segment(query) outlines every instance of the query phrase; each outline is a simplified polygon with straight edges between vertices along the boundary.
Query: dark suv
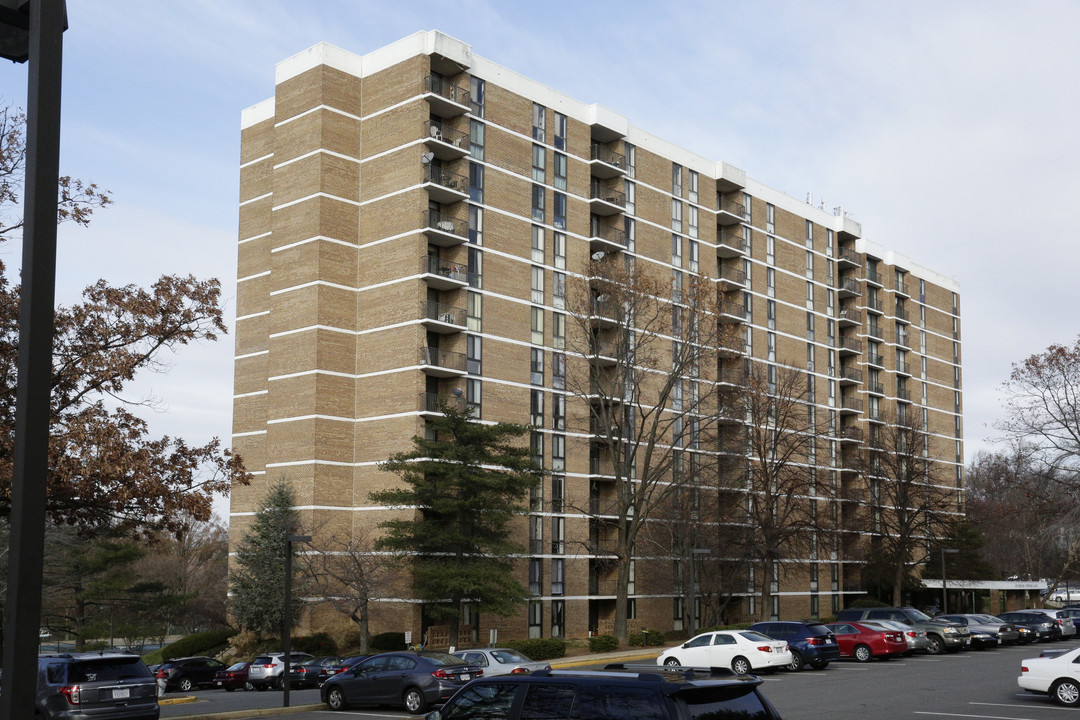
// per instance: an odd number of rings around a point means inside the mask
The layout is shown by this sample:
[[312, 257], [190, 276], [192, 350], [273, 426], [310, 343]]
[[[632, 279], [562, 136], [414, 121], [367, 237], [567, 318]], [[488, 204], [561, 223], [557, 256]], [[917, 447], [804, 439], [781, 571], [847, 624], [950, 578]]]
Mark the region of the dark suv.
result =
[[741, 720], [779, 720], [779, 714], [759, 692], [761, 677], [739, 676], [724, 668], [706, 669], [610, 665], [605, 671], [539, 670], [529, 674], [506, 675], [477, 679], [456, 693], [441, 709], [427, 714], [427, 720], [459, 720], [496, 717], [508, 720], [543, 717], [572, 717], [582, 720], [621, 720], [628, 717], [637, 720], [693, 720], [723, 717], [737, 717]]
[[775, 639], [787, 641], [792, 654], [792, 660], [788, 668], [793, 671], [800, 671], [807, 665], [814, 669], [824, 669], [830, 661], [840, 658], [840, 649], [833, 632], [821, 623], [809, 623], [790, 621], [772, 621], [753, 624], [749, 629], [763, 634]]
[[902, 623], [926, 632], [928, 643], [927, 651], [931, 654], [939, 654], [949, 651], [959, 651], [969, 646], [971, 641], [970, 632], [966, 626], [951, 622], [935, 620], [913, 607], [873, 607], [871, 608], [852, 608], [841, 610], [837, 616], [837, 622], [857, 622], [865, 620], [889, 620]]
[[111, 653], [44, 654], [38, 658], [38, 677], [35, 707], [37, 716], [43, 720], [159, 720], [159, 710], [156, 694], [156, 680], [138, 655]]

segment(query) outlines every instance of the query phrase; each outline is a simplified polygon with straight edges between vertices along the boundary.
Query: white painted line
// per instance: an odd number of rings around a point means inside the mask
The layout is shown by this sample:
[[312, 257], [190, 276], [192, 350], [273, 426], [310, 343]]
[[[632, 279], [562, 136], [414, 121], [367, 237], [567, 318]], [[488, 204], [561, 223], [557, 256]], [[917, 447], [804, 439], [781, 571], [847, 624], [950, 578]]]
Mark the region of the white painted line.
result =
[[981, 718], [985, 720], [1036, 720], [1033, 718], [1019, 718], [1011, 716], [995, 716], [968, 714], [931, 712], [916, 712], [913, 714], [924, 715], [928, 715], [952, 717], [977, 718]]
[[[1062, 710], [1062, 706], [1050, 705], [1019, 704], [989, 703], [985, 702], [969, 702], [970, 705], [977, 705], [1003, 707], [1020, 708], [1046, 709], [1053, 710]], [[1030, 697], [1033, 699], [1038, 699], [1038, 695], [1025, 695], [1025, 697]]]

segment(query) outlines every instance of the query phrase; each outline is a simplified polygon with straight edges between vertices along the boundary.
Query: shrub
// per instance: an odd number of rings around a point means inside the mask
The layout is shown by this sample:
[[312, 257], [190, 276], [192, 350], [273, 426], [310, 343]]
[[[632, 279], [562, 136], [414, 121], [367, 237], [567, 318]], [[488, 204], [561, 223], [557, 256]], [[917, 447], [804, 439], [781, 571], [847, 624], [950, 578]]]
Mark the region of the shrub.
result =
[[370, 637], [369, 642], [369, 651], [375, 653], [379, 652], [398, 651], [406, 650], [405, 636], [404, 632], [384, 632]]
[[634, 646], [642, 647], [645, 646], [660, 646], [666, 644], [666, 636], [664, 632], [653, 630], [645, 630], [641, 633], [632, 633], [629, 637], [629, 645]]
[[598, 635], [589, 639], [589, 647], [592, 652], [608, 652], [617, 650], [619, 646], [618, 639], [613, 635]]
[[160, 649], [162, 661], [167, 661], [174, 658], [201, 655], [209, 655], [219, 651], [237, 631], [228, 629], [201, 632], [186, 636]]
[[292, 650], [309, 653], [315, 656], [328, 656], [337, 654], [337, 643], [326, 633], [322, 632], [307, 636], [298, 637], [292, 640], [291, 645]]
[[564, 657], [566, 650], [566, 643], [563, 639], [551, 638], [537, 638], [521, 640], [510, 640], [505, 643], [506, 647], [519, 651], [533, 660], [538, 661]]

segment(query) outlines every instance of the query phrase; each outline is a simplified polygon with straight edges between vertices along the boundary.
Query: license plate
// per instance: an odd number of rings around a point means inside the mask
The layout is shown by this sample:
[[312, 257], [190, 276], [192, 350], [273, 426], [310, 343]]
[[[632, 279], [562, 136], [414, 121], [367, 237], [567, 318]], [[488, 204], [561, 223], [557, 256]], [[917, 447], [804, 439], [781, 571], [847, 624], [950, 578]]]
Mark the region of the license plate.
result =
[[460, 676], [462, 681], [469, 681], [471, 678], [471, 674], [467, 673], [462, 673]]
[[217, 686], [221, 686], [223, 685], [223, 681], [219, 680], [215, 682]]
[[130, 689], [126, 688], [121, 689], [114, 689], [112, 695], [112, 699], [128, 699], [130, 696]]

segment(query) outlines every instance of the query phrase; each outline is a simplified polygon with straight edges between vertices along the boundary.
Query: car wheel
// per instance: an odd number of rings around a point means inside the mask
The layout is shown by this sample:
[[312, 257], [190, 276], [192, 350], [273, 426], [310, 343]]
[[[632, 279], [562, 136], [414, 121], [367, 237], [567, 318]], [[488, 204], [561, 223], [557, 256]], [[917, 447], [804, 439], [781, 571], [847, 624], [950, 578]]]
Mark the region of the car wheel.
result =
[[859, 662], [868, 662], [873, 659], [873, 654], [871, 650], [868, 646], [860, 644], [855, 647], [853, 653], [854, 658]]
[[664, 662], [664, 666], [680, 666], [680, 662], [677, 658], [673, 657], [668, 657]]
[[190, 692], [193, 686], [192, 681], [188, 678], [183, 678], [178, 681], [177, 688], [182, 692]]
[[940, 655], [944, 653], [945, 647], [943, 640], [939, 636], [931, 635], [928, 638], [928, 643], [927, 652], [932, 655]]
[[283, 690], [285, 686], [285, 680], [284, 676], [279, 676], [274, 682], [274, 686], [276, 689]]
[[341, 689], [336, 687], [330, 690], [327, 694], [326, 701], [327, 706], [332, 710], [343, 710], [346, 706], [345, 698]]
[[817, 670], [821, 670], [825, 669], [829, 665], [829, 661], [814, 661], [809, 664], [812, 669]]
[[797, 672], [802, 670], [805, 664], [801, 654], [796, 651], [792, 651], [792, 657], [791, 661], [787, 667], [789, 671]]
[[744, 675], [748, 674], [752, 671], [752, 667], [749, 661], [745, 657], [739, 656], [733, 659], [731, 666], [732, 671], [740, 675]]
[[1080, 685], [1075, 681], [1071, 679], [1061, 679], [1054, 682], [1050, 689], [1050, 695], [1054, 701], [1061, 705], [1071, 707], [1080, 703]]
[[411, 714], [417, 715], [424, 713], [428, 705], [422, 693], [418, 688], [410, 687], [403, 693], [403, 702], [406, 710]]
[[245, 682], [244, 687], [245, 690], [248, 691], [254, 690], [256, 688], [249, 682]]

